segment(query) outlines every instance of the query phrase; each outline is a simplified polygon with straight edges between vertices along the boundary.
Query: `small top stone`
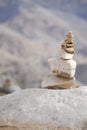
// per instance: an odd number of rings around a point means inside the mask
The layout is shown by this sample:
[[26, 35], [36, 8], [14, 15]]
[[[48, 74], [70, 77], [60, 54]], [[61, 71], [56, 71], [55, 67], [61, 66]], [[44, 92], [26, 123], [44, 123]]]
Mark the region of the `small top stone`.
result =
[[61, 46], [61, 50], [62, 48], [66, 53], [73, 54], [74, 54], [74, 43], [73, 36], [71, 32], [67, 32], [69, 33], [67, 34], [63, 43]]
[[73, 35], [71, 31], [70, 30], [66, 36], [69, 38], [73, 38]]

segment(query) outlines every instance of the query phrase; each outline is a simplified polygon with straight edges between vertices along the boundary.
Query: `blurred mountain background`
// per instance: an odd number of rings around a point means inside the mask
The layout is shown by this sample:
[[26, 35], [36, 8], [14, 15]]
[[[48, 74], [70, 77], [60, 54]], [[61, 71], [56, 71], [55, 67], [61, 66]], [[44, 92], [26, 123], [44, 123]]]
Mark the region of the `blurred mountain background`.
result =
[[22, 88], [33, 87], [40, 87], [41, 80], [49, 73], [49, 66], [47, 60], [48, 58], [56, 56], [59, 52], [59, 48], [61, 44], [64, 39], [66, 33], [71, 30], [73, 32], [75, 41], [75, 51], [76, 49], [75, 59], [77, 60], [78, 66], [77, 65], [76, 79], [84, 84], [87, 84], [87, 0], [0, 0], [0, 79], [2, 84], [3, 77], [4, 78], [10, 77], [13, 78]]

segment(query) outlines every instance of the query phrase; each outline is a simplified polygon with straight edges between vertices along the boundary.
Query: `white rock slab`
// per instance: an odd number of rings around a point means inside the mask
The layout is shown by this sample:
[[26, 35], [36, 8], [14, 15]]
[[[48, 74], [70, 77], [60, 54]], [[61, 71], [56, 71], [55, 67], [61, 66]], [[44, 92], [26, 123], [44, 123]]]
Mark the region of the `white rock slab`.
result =
[[[11, 130], [86, 130], [87, 128], [87, 85], [86, 87], [70, 89], [59, 90], [39, 89], [29, 89], [23, 90], [19, 92], [15, 92], [12, 94], [0, 97], [0, 130], [10, 130], [10, 128], [10, 127], [14, 127]], [[3, 128], [6, 127], [7, 127], [7, 129]]]
[[72, 59], [71, 60], [67, 60], [56, 58], [52, 58], [48, 60], [50, 67], [51, 71], [56, 74], [60, 76], [62, 76], [68, 78], [73, 78], [75, 76], [76, 66], [76, 61]]

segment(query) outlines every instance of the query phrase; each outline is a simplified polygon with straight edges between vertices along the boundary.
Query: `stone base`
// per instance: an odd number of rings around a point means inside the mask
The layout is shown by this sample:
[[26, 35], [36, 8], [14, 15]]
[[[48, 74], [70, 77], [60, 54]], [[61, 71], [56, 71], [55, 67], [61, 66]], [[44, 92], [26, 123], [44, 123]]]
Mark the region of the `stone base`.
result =
[[27, 89], [17, 92], [15, 92], [6, 96], [0, 97], [0, 130], [87, 130], [87, 86], [82, 86], [79, 88], [68, 89], [60, 90], [53, 90], [47, 89], [33, 88]]
[[45, 77], [41, 84], [42, 89], [43, 88], [56, 89], [66, 89], [70, 88], [74, 86], [74, 83], [75, 79], [74, 78], [70, 79], [65, 78], [51, 74], [52, 75], [47, 75], [49, 76]]

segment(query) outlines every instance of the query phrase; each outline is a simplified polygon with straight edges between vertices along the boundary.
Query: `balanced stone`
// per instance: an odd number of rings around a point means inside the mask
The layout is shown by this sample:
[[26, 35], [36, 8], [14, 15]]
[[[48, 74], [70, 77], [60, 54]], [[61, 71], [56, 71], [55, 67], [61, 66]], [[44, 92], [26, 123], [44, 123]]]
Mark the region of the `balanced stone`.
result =
[[49, 74], [51, 75], [49, 75], [43, 79], [42, 84], [41, 83], [42, 88], [55, 89], [65, 89], [70, 88], [74, 86], [75, 79], [74, 78], [70, 79], [65, 78], [57, 76], [58, 75]]
[[73, 86], [75, 77], [76, 66], [76, 62], [73, 58], [74, 54], [74, 43], [73, 36], [71, 32], [69, 32], [66, 36], [64, 42], [62, 43], [60, 51], [59, 56], [58, 56], [54, 58], [48, 59], [48, 61], [52, 74], [48, 75], [42, 82], [41, 86], [43, 87], [41, 88], [64, 88], [62, 89], [67, 88], [69, 88]]
[[75, 76], [76, 64], [75, 60], [71, 59], [70, 60], [66, 60], [55, 58], [50, 59], [48, 60], [50, 67], [51, 71], [55, 74], [63, 77], [69, 78], [73, 78]]

